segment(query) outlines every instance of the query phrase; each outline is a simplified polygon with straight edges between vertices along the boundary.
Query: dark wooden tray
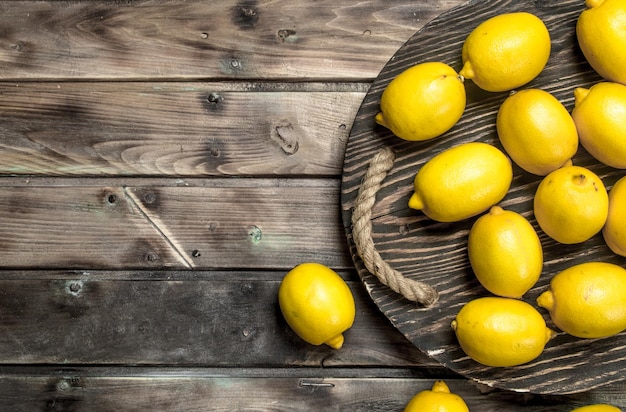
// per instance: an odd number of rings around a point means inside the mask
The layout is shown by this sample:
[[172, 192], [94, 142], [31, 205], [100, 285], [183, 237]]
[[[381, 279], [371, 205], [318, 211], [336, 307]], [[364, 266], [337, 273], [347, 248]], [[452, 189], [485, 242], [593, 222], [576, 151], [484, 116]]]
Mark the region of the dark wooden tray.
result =
[[[552, 51], [548, 65], [538, 78], [522, 88], [540, 88], [553, 93], [570, 111], [574, 105], [573, 90], [579, 86], [588, 87], [601, 79], [587, 64], [576, 43], [575, 28], [577, 17], [584, 7], [584, 0], [544, 1], [499, 0], [467, 3], [438, 17], [413, 36], [388, 62], [366, 95], [354, 121], [346, 151], [342, 179], [341, 199], [343, 218], [348, 244], [361, 279], [373, 300], [394, 326], [419, 349], [451, 370], [492, 387], [536, 393], [562, 394], [583, 391], [626, 378], [626, 333], [600, 340], [583, 340], [560, 333], [549, 342], [543, 354], [532, 362], [518, 367], [500, 368], [484, 367], [462, 353], [449, 324], [463, 304], [474, 298], [488, 295], [472, 274], [466, 254], [466, 237], [474, 219], [452, 224], [436, 223], [419, 212], [407, 208], [407, 202], [413, 190], [413, 178], [419, 167], [434, 155], [451, 146], [470, 141], [485, 141], [500, 147], [495, 130], [496, 112], [508, 93], [488, 93], [480, 90], [470, 81], [466, 82], [468, 97], [467, 108], [460, 122], [445, 135], [426, 142], [409, 142], [401, 140], [374, 122], [382, 92], [391, 79], [410, 66], [424, 61], [442, 61], [460, 71], [462, 43], [471, 30], [487, 18], [504, 12], [529, 11], [543, 19], [551, 33]], [[407, 277], [425, 282], [437, 289], [440, 295], [438, 303], [430, 308], [420, 307], [392, 291], [366, 270], [353, 242], [351, 216], [359, 187], [372, 157], [386, 146], [396, 153], [394, 164], [378, 192], [372, 212], [372, 237], [377, 249], [386, 262]], [[524, 214], [537, 229], [543, 245], [545, 258], [544, 271], [539, 282], [523, 299], [536, 306], [535, 299], [547, 286], [552, 276], [570, 265], [584, 261], [599, 260], [625, 265], [626, 260], [611, 253], [600, 234], [582, 244], [565, 246], [552, 241], [538, 227], [532, 213], [532, 197], [541, 178], [515, 167], [512, 188], [500, 205]], [[581, 148], [573, 160], [575, 164], [588, 167], [601, 176], [608, 189], [625, 173], [599, 164]], [[545, 310], [539, 308], [550, 327], [555, 328]]]

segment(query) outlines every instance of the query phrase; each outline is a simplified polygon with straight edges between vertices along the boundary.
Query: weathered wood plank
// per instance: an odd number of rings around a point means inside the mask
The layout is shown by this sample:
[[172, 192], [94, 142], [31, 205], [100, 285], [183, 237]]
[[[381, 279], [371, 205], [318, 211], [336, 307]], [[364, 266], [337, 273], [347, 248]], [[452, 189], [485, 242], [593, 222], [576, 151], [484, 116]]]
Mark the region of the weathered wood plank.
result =
[[158, 188], [128, 188], [127, 194], [141, 209], [150, 221], [163, 232], [192, 266], [198, 268], [242, 268], [259, 269], [264, 268], [291, 267], [303, 261], [315, 261], [333, 267], [351, 268], [353, 264], [348, 254], [339, 209], [330, 207], [339, 196], [338, 187], [334, 186], [304, 188], [300, 187], [282, 187], [268, 188], [239, 187], [233, 186], [210, 189], [170, 187]]
[[0, 188], [0, 262], [3, 267], [26, 268], [94, 269], [101, 268], [165, 268], [246, 269], [290, 268], [304, 261], [316, 261], [338, 269], [353, 267], [341, 223], [339, 207], [328, 207], [337, 201], [339, 192], [338, 179], [304, 180], [288, 183], [263, 179], [222, 179], [213, 187], [171, 187], [161, 186], [139, 187], [59, 186], [55, 187], [31, 185]]
[[253, 79], [264, 78], [299, 79], [305, 77], [323, 79], [373, 79], [394, 52], [417, 30], [437, 15], [454, 6], [461, 4], [463, 0], [441, 0], [416, 3], [408, 0], [382, 1], [327, 0], [312, 2], [273, 1], [265, 2], [231, 0], [217, 3], [193, 2], [132, 1], [127, 3], [108, 2], [2, 1], [0, 5], [0, 79], [109, 79], [178, 78]]
[[[245, 410], [280, 411], [402, 411], [413, 395], [432, 386], [434, 379], [381, 377], [376, 375], [376, 371], [364, 370], [364, 374], [371, 373], [370, 377], [338, 376], [330, 370], [323, 378], [307, 376], [307, 370], [301, 370], [292, 376], [278, 377], [270, 375], [277, 372], [269, 369], [270, 376], [257, 377], [233, 376], [227, 372], [211, 377], [211, 371], [202, 376], [164, 374], [108, 376], [61, 371], [49, 376], [0, 374], [0, 402], [5, 409], [17, 412], [61, 410], [82, 411], [133, 411], [156, 410], [164, 412], [173, 411], [222, 411]], [[609, 402], [618, 407], [626, 407], [626, 387], [622, 384], [615, 384], [584, 394], [555, 397], [496, 391], [484, 393], [472, 382], [453, 378], [445, 380], [451, 390], [463, 397], [470, 410], [484, 412], [516, 411], [568, 412], [577, 407], [594, 403]]]
[[112, 268], [125, 267], [185, 267], [186, 263], [155, 228], [151, 226], [132, 203], [127, 201], [124, 189], [117, 187], [80, 187], [63, 189], [42, 187], [14, 187], [0, 189], [0, 264], [4, 267], [28, 268], [45, 267], [89, 268], [106, 267]]
[[235, 88], [228, 85], [197, 83], [58, 83], [24, 83], [12, 84], [0, 83], [0, 174], [22, 175], [123, 176], [292, 175], [327, 176], [341, 174], [345, 147], [353, 119], [364, 95], [362, 83], [350, 86], [314, 84], [309, 90], [283, 90], [252, 84]]
[[0, 337], [0, 364], [69, 364], [196, 365], [226, 367], [282, 367], [287, 366], [340, 367], [356, 366], [423, 367], [445, 371], [420, 352], [395, 330], [375, 306], [359, 282], [347, 281], [356, 299], [357, 315], [354, 326], [345, 333], [345, 346], [338, 351], [326, 346], [313, 346], [301, 340], [286, 324], [278, 308], [277, 293], [280, 281], [286, 272], [275, 272], [274, 280], [241, 279], [232, 273], [233, 280], [178, 280], [173, 273], [170, 279], [136, 280], [99, 279], [97, 275], [86, 272], [63, 278], [0, 280], [0, 312], [2, 316], [2, 333]]

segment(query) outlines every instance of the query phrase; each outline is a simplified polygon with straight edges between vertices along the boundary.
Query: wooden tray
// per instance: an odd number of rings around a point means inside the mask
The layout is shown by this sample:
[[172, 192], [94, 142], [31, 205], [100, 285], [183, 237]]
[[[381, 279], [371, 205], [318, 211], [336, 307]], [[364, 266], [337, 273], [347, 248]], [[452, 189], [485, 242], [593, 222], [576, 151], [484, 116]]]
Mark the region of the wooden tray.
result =
[[[561, 333], [549, 342], [543, 354], [533, 362], [518, 367], [500, 368], [485, 367], [468, 358], [459, 347], [449, 324], [463, 304], [474, 298], [489, 295], [474, 278], [467, 257], [466, 242], [468, 231], [475, 219], [452, 224], [437, 223], [406, 206], [413, 189], [413, 179], [420, 166], [438, 152], [469, 140], [489, 142], [501, 148], [495, 130], [496, 112], [508, 93], [488, 93], [480, 90], [470, 81], [465, 81], [468, 94], [467, 108], [460, 122], [445, 135], [426, 142], [409, 142], [401, 140], [374, 122], [382, 92], [391, 79], [410, 66], [425, 61], [442, 61], [460, 71], [462, 43], [469, 32], [485, 19], [504, 12], [529, 11], [542, 18], [551, 33], [552, 51], [548, 65], [538, 78], [522, 88], [540, 88], [553, 93], [570, 111], [574, 105], [573, 90], [579, 86], [588, 87], [601, 79], [587, 64], [576, 43], [575, 28], [577, 17], [584, 7], [584, 0], [544, 1], [497, 0], [493, 1], [473, 1], [441, 15], [415, 34], [389, 61], [373, 84], [363, 101], [352, 128], [346, 152], [342, 178], [341, 199], [343, 218], [348, 243], [359, 275], [373, 300], [394, 326], [419, 349], [451, 370], [492, 387], [536, 393], [564, 394], [583, 391], [626, 378], [626, 333], [600, 340], [583, 340]], [[366, 270], [356, 251], [352, 236], [351, 215], [359, 187], [372, 157], [383, 147], [389, 147], [397, 154], [394, 164], [378, 192], [372, 212], [372, 238], [383, 259], [407, 277], [425, 282], [436, 288], [441, 295], [435, 307], [422, 308], [392, 291]], [[505, 208], [516, 210], [528, 218], [538, 231], [544, 248], [544, 271], [538, 284], [523, 297], [536, 308], [535, 299], [547, 286], [553, 275], [571, 265], [585, 261], [600, 260], [625, 265], [626, 260], [611, 253], [600, 234], [580, 245], [561, 245], [548, 238], [538, 227], [532, 213], [532, 197], [541, 178], [516, 168], [511, 190], [501, 204]], [[589, 168], [601, 176], [608, 190], [625, 172], [600, 165], [581, 148], [573, 160], [575, 164]], [[545, 310], [538, 308], [551, 328], [556, 329]]]

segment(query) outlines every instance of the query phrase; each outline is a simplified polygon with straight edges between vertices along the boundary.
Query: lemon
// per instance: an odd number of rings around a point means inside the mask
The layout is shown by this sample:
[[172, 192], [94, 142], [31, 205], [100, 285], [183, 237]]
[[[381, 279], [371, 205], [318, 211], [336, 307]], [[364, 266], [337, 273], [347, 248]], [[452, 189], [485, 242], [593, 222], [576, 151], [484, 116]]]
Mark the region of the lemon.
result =
[[499, 202], [507, 193], [512, 181], [512, 167], [510, 161], [503, 152], [490, 144], [479, 142], [469, 142], [450, 148], [434, 156], [423, 165], [416, 174], [414, 181], [414, 192], [411, 197], [408, 204], [413, 209], [422, 210], [425, 215], [434, 220], [442, 222], [450, 222], [459, 221], [476, 215], [488, 209], [493, 205]]
[[425, 390], [418, 393], [413, 397], [405, 407], [404, 412], [469, 412], [469, 409], [463, 399], [458, 395], [450, 392], [449, 388], [444, 381], [436, 381], [433, 385], [431, 390]]
[[608, 214], [608, 196], [605, 186], [599, 177], [587, 168], [572, 165], [568, 165], [553, 171], [542, 179], [536, 191], [533, 204], [535, 217], [541, 229], [549, 236], [558, 242], [565, 244], [574, 244], [584, 242], [599, 232], [605, 224]]
[[594, 405], [589, 405], [577, 408], [572, 410], [571, 412], [621, 412], [621, 409], [618, 408], [614, 406], [606, 404], [592, 404]]
[[419, 141], [434, 138], [444, 133], [453, 127], [461, 117], [465, 109], [466, 101], [466, 93], [463, 80], [454, 69], [442, 62], [427, 62], [418, 64], [407, 69], [395, 77], [386, 87], [382, 94], [380, 104], [380, 112], [375, 115], [375, 122], [391, 130], [396, 136], [406, 140]]
[[534, 15], [526, 12], [514, 12], [501, 14], [488, 19], [477, 26], [467, 37], [462, 48], [462, 54], [463, 66], [459, 74], [465, 78], [470, 79], [479, 87], [487, 91], [496, 92], [512, 90], [529, 82], [539, 75], [547, 63], [550, 55], [551, 47], [551, 41], [549, 31], [541, 19]]
[[463, 306], [453, 321], [451, 326], [455, 332], [461, 348], [469, 357], [486, 366], [503, 367], [520, 365], [531, 361], [539, 356], [543, 351], [546, 344], [555, 333], [547, 327], [542, 316], [535, 308], [525, 301], [502, 297], [483, 297], [472, 300]]
[[614, 253], [622, 256], [626, 256], [626, 175], [615, 183], [609, 192], [609, 210], [607, 220], [602, 230], [602, 232], [605, 242]]
[[541, 242], [536, 232], [527, 219], [515, 211], [505, 210], [498, 206], [493, 206], [488, 213], [478, 218], [471, 228], [468, 239], [468, 252], [470, 263], [474, 273], [481, 284], [493, 294], [505, 297], [519, 298], [531, 288], [538, 280], [542, 271], [543, 263], [543, 254]]
[[326, 344], [335, 349], [340, 349], [344, 341], [343, 333], [351, 327], [355, 318], [355, 302], [351, 291], [343, 279], [335, 272], [329, 268], [319, 263], [303, 263], [290, 270], [283, 279], [278, 291], [279, 305], [282, 313], [289, 326], [305, 341], [314, 345]]
[[502, 104], [499, 109], [496, 120], [497, 134], [502, 145], [507, 153], [515, 163], [527, 172], [537, 175], [544, 176], [567, 163], [578, 150], [578, 136], [576, 126], [569, 112], [558, 99], [548, 92], [538, 89], [528, 89], [512, 93]]
[[626, 85], [610, 82], [602, 82], [594, 85], [589, 89], [581, 88], [576, 88], [574, 92], [575, 104], [572, 115], [577, 128], [581, 145], [596, 159], [609, 166], [621, 169], [626, 169]]
[[601, 338], [614, 335], [626, 329], [626, 269], [614, 264], [606, 262], [587, 262], [572, 266], [560, 272], [552, 278], [549, 288], [537, 298], [537, 304], [549, 311], [552, 320], [557, 327], [570, 335], [582, 338]]
[[580, 13], [576, 27], [576, 32], [579, 45], [585, 57], [591, 66], [605, 79], [626, 84], [626, 26], [626, 3], [622, 0], [586, 0], [587, 9]]

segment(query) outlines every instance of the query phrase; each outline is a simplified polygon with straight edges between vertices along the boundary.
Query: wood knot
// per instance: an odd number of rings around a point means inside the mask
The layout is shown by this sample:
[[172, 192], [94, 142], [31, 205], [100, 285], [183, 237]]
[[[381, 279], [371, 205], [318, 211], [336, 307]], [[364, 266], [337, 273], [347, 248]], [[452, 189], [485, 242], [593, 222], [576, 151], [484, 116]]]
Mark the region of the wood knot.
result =
[[277, 32], [277, 34], [281, 42], [289, 41], [293, 41], [297, 33], [295, 30], [286, 29], [282, 29]]
[[277, 142], [284, 153], [288, 155], [292, 155], [296, 153], [299, 149], [299, 143], [297, 134], [292, 124], [288, 122], [285, 122], [274, 127], [273, 140]]

